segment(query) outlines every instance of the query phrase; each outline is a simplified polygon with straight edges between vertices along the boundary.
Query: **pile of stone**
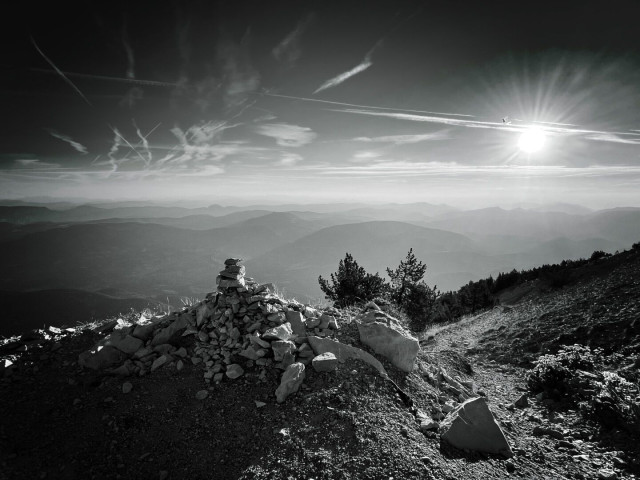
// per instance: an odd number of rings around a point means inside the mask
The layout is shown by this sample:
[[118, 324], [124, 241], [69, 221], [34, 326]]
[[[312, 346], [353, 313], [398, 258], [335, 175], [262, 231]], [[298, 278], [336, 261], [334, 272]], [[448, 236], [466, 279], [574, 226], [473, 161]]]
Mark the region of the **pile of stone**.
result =
[[[157, 369], [172, 364], [180, 370], [188, 358], [193, 364], [204, 363], [204, 380], [208, 384], [241, 378], [247, 369], [255, 371], [262, 380], [266, 378], [267, 369], [275, 368], [284, 371], [281, 384], [276, 393], [279, 402], [284, 401], [287, 395], [297, 390], [304, 378], [305, 366], [311, 364], [318, 371], [330, 371], [336, 367], [336, 357], [330, 352], [315, 352], [309, 343], [309, 338], [330, 339], [339, 327], [339, 311], [332, 309], [321, 311], [294, 301], [288, 301], [275, 294], [273, 285], [257, 283], [247, 276], [241, 259], [233, 258], [225, 261], [225, 268], [217, 276], [217, 291], [207, 295], [205, 300], [182, 312], [173, 314], [141, 324], [118, 329], [105, 338], [93, 350], [80, 354], [79, 363], [83, 366], [96, 369], [109, 368], [112, 373], [122, 375], [144, 375]], [[196, 335], [195, 345], [187, 351], [183, 336]]]

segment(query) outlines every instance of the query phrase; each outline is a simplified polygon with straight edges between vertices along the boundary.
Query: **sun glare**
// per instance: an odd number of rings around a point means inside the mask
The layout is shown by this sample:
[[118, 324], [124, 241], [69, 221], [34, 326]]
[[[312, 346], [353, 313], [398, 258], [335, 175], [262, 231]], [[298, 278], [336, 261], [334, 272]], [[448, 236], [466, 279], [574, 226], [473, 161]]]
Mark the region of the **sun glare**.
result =
[[518, 143], [518, 147], [523, 151], [527, 153], [532, 153], [536, 152], [540, 150], [544, 147], [545, 141], [545, 135], [541, 128], [533, 127], [524, 131], [520, 137]]

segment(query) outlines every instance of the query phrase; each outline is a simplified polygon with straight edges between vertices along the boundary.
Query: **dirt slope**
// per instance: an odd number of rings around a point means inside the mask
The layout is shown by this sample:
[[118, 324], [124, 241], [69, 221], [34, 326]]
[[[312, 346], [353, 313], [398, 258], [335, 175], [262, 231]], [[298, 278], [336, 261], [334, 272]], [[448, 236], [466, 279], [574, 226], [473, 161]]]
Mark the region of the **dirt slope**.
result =
[[[351, 359], [332, 373], [316, 373], [309, 367], [303, 389], [279, 405], [273, 396], [280, 379], [276, 370], [263, 381], [250, 371], [235, 381], [227, 380], [210, 388], [208, 397], [198, 401], [195, 393], [205, 388], [202, 365], [187, 364], [180, 372], [170, 364], [145, 377], [125, 378], [107, 376], [77, 367], [78, 354], [94, 345], [101, 335], [93, 330], [38, 333], [0, 346], [0, 358], [13, 360], [15, 366], [0, 373], [0, 467], [0, 478], [191, 479], [276, 478], [337, 479], [424, 478], [449, 479], [508, 478], [598, 478], [611, 473], [617, 478], [636, 478], [639, 472], [637, 443], [623, 432], [602, 431], [562, 405], [531, 399], [527, 408], [514, 408], [511, 404], [525, 391], [522, 352], [533, 354], [557, 347], [561, 335], [587, 325], [586, 342], [604, 342], [604, 331], [619, 351], [632, 352], [635, 340], [624, 322], [638, 316], [638, 264], [622, 263], [612, 272], [601, 273], [560, 291], [525, 298], [506, 312], [502, 307], [439, 330], [432, 340], [423, 342], [414, 372], [405, 375], [383, 362], [393, 380], [410, 396], [414, 407], [431, 416], [440, 410], [448, 395], [435, 378], [440, 368], [464, 381], [473, 381], [478, 394], [486, 396], [516, 455], [509, 460], [499, 456], [459, 451], [442, 443], [435, 432], [422, 433], [414, 414], [392, 385], [367, 365]], [[354, 324], [342, 327], [338, 337], [361, 348]], [[545, 427], [559, 434], [533, 435], [535, 427]], [[133, 385], [130, 393], [122, 393], [125, 381]], [[536, 340], [540, 345], [534, 353], [527, 350]], [[185, 336], [185, 346], [194, 341]]]

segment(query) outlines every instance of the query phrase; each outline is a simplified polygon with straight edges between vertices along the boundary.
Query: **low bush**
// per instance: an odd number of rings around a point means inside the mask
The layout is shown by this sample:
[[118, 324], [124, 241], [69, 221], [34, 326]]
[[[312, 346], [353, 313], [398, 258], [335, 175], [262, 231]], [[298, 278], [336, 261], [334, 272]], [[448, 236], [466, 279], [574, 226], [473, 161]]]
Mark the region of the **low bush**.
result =
[[637, 431], [640, 427], [640, 387], [613, 372], [603, 371], [605, 360], [600, 349], [591, 350], [588, 346], [574, 345], [565, 347], [556, 354], [543, 355], [536, 362], [534, 368], [527, 373], [526, 378], [529, 390], [534, 394], [544, 392], [553, 398], [564, 398], [578, 406], [585, 416], [589, 417], [607, 427], [621, 427], [630, 431]]

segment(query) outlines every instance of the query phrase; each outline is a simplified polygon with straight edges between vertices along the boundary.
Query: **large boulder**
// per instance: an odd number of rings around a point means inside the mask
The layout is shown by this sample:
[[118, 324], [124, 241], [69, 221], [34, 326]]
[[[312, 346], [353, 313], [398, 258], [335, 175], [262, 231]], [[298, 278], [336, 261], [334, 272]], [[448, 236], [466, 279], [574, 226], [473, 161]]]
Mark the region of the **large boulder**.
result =
[[484, 397], [478, 397], [464, 402], [446, 416], [440, 426], [441, 439], [457, 448], [497, 454], [501, 454], [510, 458], [513, 454], [502, 430], [496, 422], [494, 417], [488, 406]]
[[179, 317], [166, 327], [157, 331], [151, 343], [154, 346], [162, 344], [173, 344], [180, 338], [182, 334], [190, 325], [189, 319], [192, 317], [186, 313], [179, 316]]
[[398, 320], [379, 310], [371, 310], [359, 316], [356, 320], [361, 342], [370, 347], [377, 353], [387, 358], [395, 366], [402, 371], [409, 372], [413, 370], [415, 359], [419, 350], [419, 341], [404, 329]]
[[115, 348], [128, 355], [132, 355], [141, 348], [145, 343], [140, 339], [130, 335], [121, 335], [117, 330], [108, 336], [104, 341], [104, 346], [110, 346]]
[[126, 359], [126, 355], [119, 350], [111, 346], [98, 346], [96, 349], [83, 352], [79, 355], [78, 362], [81, 366], [93, 369], [94, 370], [102, 370], [121, 363]]
[[387, 373], [380, 361], [367, 352], [357, 348], [331, 339], [314, 336], [308, 336], [308, 341], [316, 355], [327, 353], [333, 353], [340, 363], [344, 363], [345, 359], [352, 358], [359, 359], [371, 365], [375, 368], [386, 378], [388, 377]]
[[298, 362], [292, 364], [287, 367], [282, 377], [280, 385], [276, 390], [276, 398], [278, 403], [284, 402], [289, 395], [298, 391], [298, 390], [305, 378], [305, 368], [304, 364]]

